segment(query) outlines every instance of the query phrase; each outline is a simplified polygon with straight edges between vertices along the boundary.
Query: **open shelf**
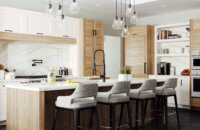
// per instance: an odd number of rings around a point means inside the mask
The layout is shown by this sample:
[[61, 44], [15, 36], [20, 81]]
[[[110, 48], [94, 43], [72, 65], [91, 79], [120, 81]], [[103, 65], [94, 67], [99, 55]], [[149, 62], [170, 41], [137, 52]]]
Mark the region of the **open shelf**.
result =
[[157, 57], [189, 57], [191, 55], [189, 54], [157, 54]]
[[168, 39], [160, 40], [156, 40], [156, 43], [167, 43], [180, 42], [189, 42], [191, 40], [188, 38], [180, 38], [176, 39]]

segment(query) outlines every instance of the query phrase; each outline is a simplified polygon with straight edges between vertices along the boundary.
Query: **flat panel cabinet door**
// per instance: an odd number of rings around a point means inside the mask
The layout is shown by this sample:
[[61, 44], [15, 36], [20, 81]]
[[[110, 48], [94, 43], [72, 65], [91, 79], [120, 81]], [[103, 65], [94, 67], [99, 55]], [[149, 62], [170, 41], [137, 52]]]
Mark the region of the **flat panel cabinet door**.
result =
[[92, 76], [93, 74], [93, 63], [94, 47], [94, 38], [93, 33], [94, 21], [92, 20], [84, 19], [84, 46], [83, 44], [84, 48], [84, 71], [83, 69], [84, 73], [84, 76]]
[[186, 78], [179, 78], [178, 86], [176, 90], [177, 92], [177, 96], [178, 104], [181, 105], [189, 106], [190, 104], [190, 81], [188, 76], [188, 78], [184, 77]]
[[75, 18], [66, 17], [66, 24], [67, 28], [65, 30], [64, 28], [62, 29], [60, 28], [56, 22], [56, 20], [54, 25], [55, 27], [55, 36], [60, 37], [64, 37], [77, 38], [78, 36], [78, 30], [79, 20]]
[[26, 16], [23, 15], [19, 13], [15, 13], [14, 11], [7, 11], [3, 10], [5, 11], [0, 10], [0, 31], [3, 32], [7, 32], [22, 33], [26, 33], [27, 29], [26, 31], [27, 27], [26, 27], [27, 25]]
[[45, 14], [41, 13], [31, 13], [33, 14], [29, 14], [28, 19], [28, 33], [38, 35], [53, 36], [53, 20], [52, 20], [47, 17], [46, 16]]
[[191, 30], [200, 30], [200, 19], [194, 19], [192, 20], [191, 21], [191, 25], [190, 23], [191, 26]]
[[125, 43], [124, 47], [125, 51], [125, 57], [124, 61], [126, 66], [130, 66], [132, 70], [132, 73], [133, 77], [137, 78], [138, 77], [145, 77], [147, 76], [146, 71], [147, 70], [146, 67], [147, 66], [146, 59], [146, 52], [147, 46], [145, 42], [145, 38], [144, 35], [140, 34], [141, 35], [132, 35], [127, 38], [125, 38]]
[[[100, 49], [102, 49], [103, 51], [104, 47], [104, 22], [100, 21], [95, 21], [94, 30], [95, 30], [94, 35], [94, 51]], [[96, 64], [98, 65], [102, 65], [103, 63], [103, 53], [101, 52], [97, 52], [96, 57]], [[103, 71], [103, 67], [101, 66], [99, 67], [97, 67], [96, 70], [96, 75], [100, 75], [100, 72], [102, 75]]]
[[6, 119], [6, 88], [2, 88], [0, 85], [0, 121], [5, 121]]
[[200, 29], [196, 29], [198, 30], [191, 30], [191, 49], [194, 50], [200, 50]]

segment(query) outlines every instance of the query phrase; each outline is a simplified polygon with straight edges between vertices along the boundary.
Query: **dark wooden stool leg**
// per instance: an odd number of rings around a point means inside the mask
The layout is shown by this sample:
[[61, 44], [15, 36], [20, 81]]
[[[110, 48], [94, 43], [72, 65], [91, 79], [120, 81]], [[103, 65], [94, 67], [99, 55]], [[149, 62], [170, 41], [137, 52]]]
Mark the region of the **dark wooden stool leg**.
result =
[[127, 105], [127, 112], [129, 120], [129, 124], [131, 130], [132, 128], [132, 119], [130, 107], [130, 102], [126, 103]]
[[136, 130], [138, 129], [138, 110], [139, 104], [138, 106], [139, 102], [140, 101], [136, 100], [136, 111], [135, 120], [136, 126]]
[[158, 113], [157, 108], [156, 99], [153, 99], [153, 103], [155, 111], [154, 113], [156, 126], [157, 126], [157, 130], [159, 130], [159, 126], [158, 117]]
[[59, 109], [57, 108], [55, 108], [54, 115], [53, 119], [52, 130], [55, 130], [57, 118], [58, 117]]
[[89, 127], [91, 129], [93, 124], [93, 120], [94, 112], [96, 110], [92, 109], [90, 114], [90, 118]]
[[95, 107], [94, 110], [94, 116], [95, 122], [96, 130], [99, 130], [99, 126], [98, 115], [97, 107]]
[[144, 105], [144, 101], [146, 100], [141, 100], [141, 108], [142, 122], [142, 129], [144, 129], [145, 121], [145, 116], [144, 109], [145, 111]]
[[[119, 122], [119, 127], [121, 124], [122, 118], [123, 116], [124, 104], [123, 102], [121, 105], [120, 117]], [[120, 130], [120, 127], [117, 129]]]
[[73, 110], [74, 114], [74, 130], [78, 130], [78, 121], [79, 113], [78, 115], [79, 111], [80, 110], [75, 110], [77, 109]]
[[163, 97], [165, 98], [164, 101], [165, 99], [164, 103], [165, 101], [165, 130], [168, 130], [168, 101], [167, 96]]
[[111, 112], [111, 126], [112, 130], [115, 130], [115, 105], [113, 104], [111, 104], [111, 110], [110, 108]]
[[145, 102], [145, 106], [144, 113], [146, 119], [147, 108], [148, 104], [148, 98]]
[[174, 95], [175, 104], [176, 108], [176, 112], [178, 125], [178, 129], [180, 130], [180, 125], [179, 116], [178, 105], [177, 101], [177, 97], [178, 96]]

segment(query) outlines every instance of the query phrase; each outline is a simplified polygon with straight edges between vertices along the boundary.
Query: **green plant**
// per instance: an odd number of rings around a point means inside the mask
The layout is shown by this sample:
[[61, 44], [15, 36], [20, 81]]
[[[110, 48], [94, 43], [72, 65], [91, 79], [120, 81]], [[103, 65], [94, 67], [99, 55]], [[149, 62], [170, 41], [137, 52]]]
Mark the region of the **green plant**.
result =
[[120, 70], [120, 74], [131, 74], [131, 68], [128, 66], [124, 66], [126, 67], [122, 67]]

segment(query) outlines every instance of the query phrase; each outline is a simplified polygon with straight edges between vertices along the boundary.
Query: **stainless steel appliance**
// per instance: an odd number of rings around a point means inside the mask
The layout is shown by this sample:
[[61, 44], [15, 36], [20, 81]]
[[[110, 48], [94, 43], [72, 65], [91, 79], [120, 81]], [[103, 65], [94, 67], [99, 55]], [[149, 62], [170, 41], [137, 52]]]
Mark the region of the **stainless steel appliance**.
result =
[[157, 67], [158, 71], [158, 75], [170, 75], [170, 73], [171, 63], [164, 62], [160, 62], [159, 64], [158, 62], [158, 69]]
[[192, 51], [192, 62], [191, 66], [192, 70], [198, 70], [199, 69], [200, 71], [200, 50], [194, 50], [196, 51]]
[[200, 97], [200, 70], [192, 70], [191, 73], [192, 77], [191, 81], [192, 89], [192, 97]]

